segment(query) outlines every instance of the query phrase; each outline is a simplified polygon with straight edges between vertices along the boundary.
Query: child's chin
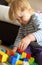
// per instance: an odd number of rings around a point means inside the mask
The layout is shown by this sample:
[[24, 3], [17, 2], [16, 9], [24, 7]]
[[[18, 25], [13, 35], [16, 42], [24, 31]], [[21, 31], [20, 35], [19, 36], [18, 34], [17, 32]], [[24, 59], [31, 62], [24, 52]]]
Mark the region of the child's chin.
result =
[[22, 25], [26, 25], [28, 23], [22, 23]]

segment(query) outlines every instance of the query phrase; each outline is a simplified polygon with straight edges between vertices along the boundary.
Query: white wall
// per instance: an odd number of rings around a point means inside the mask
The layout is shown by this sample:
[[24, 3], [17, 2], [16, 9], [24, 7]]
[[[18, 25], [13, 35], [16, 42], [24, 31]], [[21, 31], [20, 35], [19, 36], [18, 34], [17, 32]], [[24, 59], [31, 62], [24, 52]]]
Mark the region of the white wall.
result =
[[21, 25], [17, 22], [19, 21], [11, 21], [9, 18], [9, 6], [0, 5], [0, 20], [6, 22], [13, 23], [11, 24]]
[[42, 0], [28, 0], [30, 3], [32, 7], [33, 8], [37, 11], [38, 10], [42, 11]]

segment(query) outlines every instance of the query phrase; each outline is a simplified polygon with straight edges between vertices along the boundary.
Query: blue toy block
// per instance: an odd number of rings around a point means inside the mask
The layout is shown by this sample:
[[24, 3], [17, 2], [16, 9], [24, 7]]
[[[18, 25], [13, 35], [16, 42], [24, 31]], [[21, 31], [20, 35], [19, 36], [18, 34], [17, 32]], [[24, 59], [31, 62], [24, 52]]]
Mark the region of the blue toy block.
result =
[[15, 56], [17, 56], [17, 61], [20, 59], [21, 55], [22, 54], [16, 53]]
[[16, 63], [17, 57], [18, 56], [11, 56], [8, 61], [11, 65], [14, 65]]
[[27, 62], [29, 60], [26, 58], [24, 58], [23, 61]]
[[18, 53], [14, 54], [16, 55], [10, 57], [8, 62], [12, 65], [16, 63], [20, 58], [21, 55]]

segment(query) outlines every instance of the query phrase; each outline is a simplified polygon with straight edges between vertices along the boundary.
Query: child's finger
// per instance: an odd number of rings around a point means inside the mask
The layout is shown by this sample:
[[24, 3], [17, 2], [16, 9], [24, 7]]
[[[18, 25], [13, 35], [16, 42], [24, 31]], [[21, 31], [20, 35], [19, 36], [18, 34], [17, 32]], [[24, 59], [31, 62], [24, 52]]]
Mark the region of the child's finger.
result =
[[23, 49], [24, 43], [22, 41], [21, 46], [20, 48]]
[[18, 46], [20, 49], [21, 45], [21, 41]]
[[17, 50], [17, 47], [14, 47], [13, 50], [14, 54]]
[[27, 47], [27, 45], [25, 44], [22, 49], [25, 50]]

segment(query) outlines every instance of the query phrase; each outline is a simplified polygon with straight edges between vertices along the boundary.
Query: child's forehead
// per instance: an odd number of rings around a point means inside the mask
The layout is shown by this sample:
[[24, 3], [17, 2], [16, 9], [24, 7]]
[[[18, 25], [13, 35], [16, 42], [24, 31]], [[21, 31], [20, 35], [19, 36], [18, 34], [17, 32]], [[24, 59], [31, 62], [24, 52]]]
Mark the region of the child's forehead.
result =
[[29, 10], [26, 8], [21, 9], [23, 8], [19, 9], [17, 9], [16, 13], [21, 13], [26, 10]]
[[18, 16], [24, 15], [23, 14], [23, 13], [28, 11], [29, 10], [25, 8], [23, 11], [19, 10], [17, 10], [15, 15]]

